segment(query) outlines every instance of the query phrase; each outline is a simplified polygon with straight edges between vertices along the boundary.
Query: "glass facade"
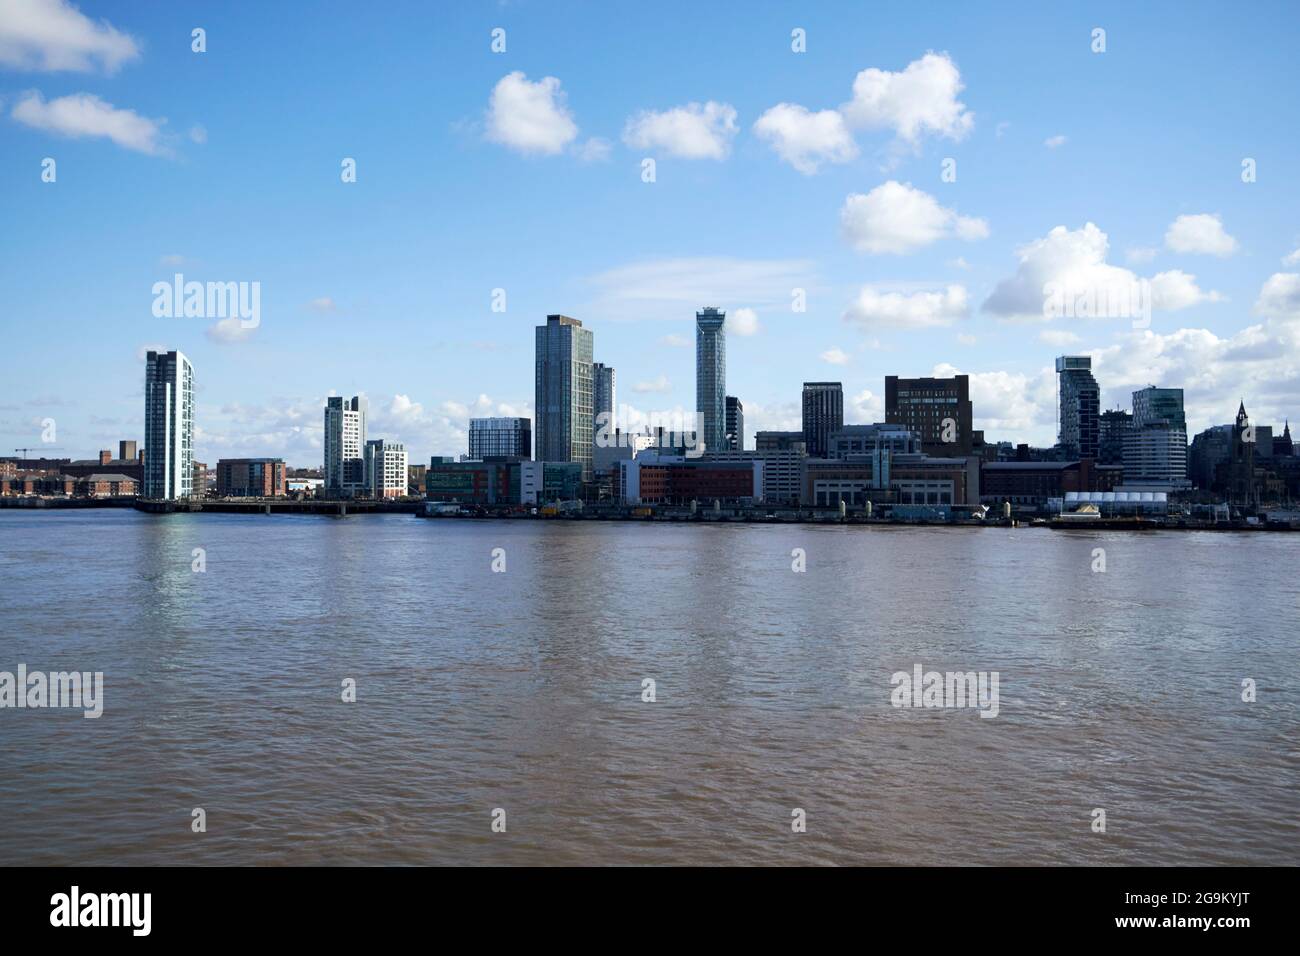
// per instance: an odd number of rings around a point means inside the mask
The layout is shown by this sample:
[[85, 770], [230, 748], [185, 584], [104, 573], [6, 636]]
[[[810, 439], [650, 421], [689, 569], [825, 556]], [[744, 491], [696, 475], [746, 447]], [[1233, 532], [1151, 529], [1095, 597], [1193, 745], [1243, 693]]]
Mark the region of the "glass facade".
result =
[[744, 426], [743, 405], [739, 399], [734, 396], [726, 396], [726, 450], [744, 450]]
[[1100, 425], [1100, 388], [1091, 371], [1091, 358], [1087, 356], [1062, 356], [1055, 359], [1058, 378], [1058, 442], [1072, 457], [1097, 459], [1099, 453]]
[[597, 433], [600, 429], [599, 421], [602, 414], [606, 415], [606, 430], [612, 434], [616, 428], [616, 378], [615, 369], [602, 363], [593, 363], [593, 413], [594, 427]]
[[145, 443], [142, 493], [145, 498], [167, 500], [190, 498], [193, 493], [194, 378], [192, 365], [182, 353], [148, 351], [146, 358], [145, 404]]
[[540, 461], [579, 463], [584, 479], [591, 475], [593, 430], [593, 336], [591, 331], [583, 328], [579, 320], [560, 315], [548, 315], [546, 324], [536, 328], [535, 377], [536, 459]]
[[802, 396], [802, 415], [803, 435], [809, 457], [824, 458], [829, 454], [830, 436], [843, 427], [843, 395], [842, 384], [838, 382], [804, 382]]
[[469, 442], [469, 458], [476, 460], [485, 460], [491, 458], [514, 458], [524, 460], [532, 458], [532, 443], [531, 420], [527, 418], [496, 417], [492, 418], [474, 418], [470, 420]]
[[696, 410], [703, 423], [703, 433], [701, 437], [706, 451], [726, 450], [726, 364], [725, 313], [711, 306], [696, 313], [697, 328], [696, 375], [697, 393]]

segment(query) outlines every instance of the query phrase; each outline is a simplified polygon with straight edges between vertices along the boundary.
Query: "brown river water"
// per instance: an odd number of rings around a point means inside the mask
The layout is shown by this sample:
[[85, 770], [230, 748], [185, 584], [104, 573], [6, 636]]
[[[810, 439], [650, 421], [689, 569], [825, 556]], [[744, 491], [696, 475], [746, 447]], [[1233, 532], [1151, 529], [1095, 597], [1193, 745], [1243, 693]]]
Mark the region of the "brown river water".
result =
[[[147, 516], [123, 509], [0, 514], [0, 670], [103, 672], [103, 716], [88, 720], [75, 708], [0, 708], [0, 864], [1300, 864], [1300, 535], [958, 528], [427, 520], [404, 516]], [[892, 674], [935, 670], [997, 675], [997, 717], [970, 707], [894, 707]], [[207, 832], [193, 832], [193, 810], [203, 808]], [[1105, 810], [1106, 832], [1094, 832], [1094, 810]], [[355, 681], [355, 702], [343, 701], [343, 681]], [[1256, 700], [1242, 701], [1244, 680], [1254, 681]]]

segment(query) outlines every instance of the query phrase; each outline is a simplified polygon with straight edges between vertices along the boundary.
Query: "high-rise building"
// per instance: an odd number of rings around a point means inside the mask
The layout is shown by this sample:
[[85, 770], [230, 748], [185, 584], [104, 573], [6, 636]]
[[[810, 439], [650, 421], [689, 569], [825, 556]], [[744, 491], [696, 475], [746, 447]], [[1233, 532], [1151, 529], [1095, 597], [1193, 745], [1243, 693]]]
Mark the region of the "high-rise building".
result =
[[973, 417], [972, 404], [969, 398], [969, 380], [966, 374], [949, 378], [903, 378], [887, 375], [885, 389], [885, 415], [887, 423], [905, 425], [919, 434], [925, 454], [963, 456], [971, 454], [973, 445], [972, 423]]
[[726, 396], [726, 418], [725, 441], [727, 450], [744, 450], [744, 419], [742, 402], [736, 396]]
[[713, 307], [707, 307], [696, 313], [697, 330], [696, 343], [696, 412], [702, 419], [702, 441], [706, 450], [722, 450], [726, 448], [726, 360], [725, 313]]
[[371, 498], [380, 499], [403, 496], [407, 493], [408, 479], [408, 457], [405, 444], [385, 439], [375, 439], [366, 441], [364, 452], [365, 483], [366, 491]]
[[1091, 356], [1061, 356], [1056, 359], [1058, 390], [1058, 442], [1066, 452], [1067, 457], [1097, 459], [1099, 452], [1100, 388], [1091, 370]]
[[1185, 430], [1186, 426], [1183, 392], [1181, 388], [1160, 388], [1152, 386], [1133, 392], [1133, 426], [1139, 427], [1162, 420]]
[[535, 375], [536, 459], [540, 461], [580, 463], [584, 481], [591, 478], [593, 433], [593, 334], [578, 319], [556, 314], [547, 316], [547, 324], [536, 327]]
[[1123, 477], [1125, 486], [1146, 485], [1172, 490], [1187, 487], [1187, 441], [1182, 389], [1149, 387], [1133, 392], [1133, 423], [1124, 436]]
[[1234, 424], [1220, 424], [1204, 430], [1193, 437], [1188, 454], [1188, 477], [1195, 487], [1204, 491], [1215, 490], [1220, 466], [1231, 460], [1234, 446]]
[[119, 440], [119, 460], [128, 461], [134, 461], [137, 457], [137, 442], [134, 440]]
[[145, 399], [145, 450], [143, 496], [150, 499], [174, 500], [188, 498], [195, 494], [193, 484], [194, 448], [194, 373], [190, 361], [179, 351], [160, 352], [148, 351], [146, 358]]
[[802, 394], [802, 417], [803, 433], [808, 455], [815, 458], [825, 458], [829, 453], [830, 435], [843, 427], [843, 391], [841, 382], [804, 382]]
[[1098, 449], [1097, 460], [1099, 464], [1113, 465], [1122, 464], [1124, 436], [1132, 424], [1132, 413], [1122, 409], [1113, 409], [1100, 413], [1098, 423]]
[[475, 418], [470, 420], [469, 441], [469, 459], [484, 461], [491, 459], [529, 460], [532, 456], [531, 420], [527, 418], [505, 417]]
[[603, 426], [607, 433], [612, 435], [618, 426], [616, 420], [616, 376], [614, 368], [603, 363], [593, 363], [593, 430], [599, 432]]
[[328, 397], [324, 413], [324, 486], [327, 497], [346, 497], [362, 492], [366, 485], [364, 450], [367, 439], [368, 400], [360, 395], [347, 400], [337, 396]]

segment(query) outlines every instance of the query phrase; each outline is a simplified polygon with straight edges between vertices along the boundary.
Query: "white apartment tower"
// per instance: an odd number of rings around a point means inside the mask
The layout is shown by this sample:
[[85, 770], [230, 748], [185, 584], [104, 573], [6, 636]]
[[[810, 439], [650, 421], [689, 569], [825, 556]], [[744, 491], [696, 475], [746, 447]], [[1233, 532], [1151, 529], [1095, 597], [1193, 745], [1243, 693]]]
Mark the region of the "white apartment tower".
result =
[[143, 495], [147, 499], [172, 500], [190, 498], [193, 492], [194, 378], [192, 365], [180, 351], [161, 352], [149, 351], [146, 357]]
[[401, 497], [407, 493], [408, 483], [408, 455], [403, 443], [382, 439], [366, 441], [364, 459], [366, 490], [370, 497], [377, 499]]
[[327, 397], [327, 404], [324, 411], [324, 486], [327, 497], [348, 497], [359, 493], [366, 489], [365, 453], [368, 404], [366, 397], [356, 396], [348, 400], [336, 396]]

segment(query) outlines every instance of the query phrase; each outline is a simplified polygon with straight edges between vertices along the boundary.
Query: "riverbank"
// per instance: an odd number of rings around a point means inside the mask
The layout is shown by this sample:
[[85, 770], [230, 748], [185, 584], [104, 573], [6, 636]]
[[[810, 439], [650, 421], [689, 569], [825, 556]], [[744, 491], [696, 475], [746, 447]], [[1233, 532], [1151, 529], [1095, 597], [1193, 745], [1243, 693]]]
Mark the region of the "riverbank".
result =
[[1032, 513], [979, 517], [979, 512], [966, 509], [943, 513], [898, 515], [883, 507], [870, 515], [861, 511], [842, 514], [833, 509], [727, 508], [691, 508], [683, 506], [625, 506], [603, 505], [569, 509], [474, 506], [444, 510], [418, 498], [393, 501], [298, 499], [261, 499], [158, 501], [129, 497], [105, 498], [21, 497], [0, 498], [0, 508], [53, 510], [97, 508], [129, 508], [149, 514], [242, 514], [347, 517], [371, 514], [406, 514], [425, 519], [464, 521], [484, 520], [662, 522], [681, 523], [795, 524], [889, 526], [1043, 527], [1058, 530], [1300, 531], [1295, 524], [1259, 521], [1251, 524], [1243, 520], [1211, 522], [1181, 517], [1146, 517], [1139, 519], [1115, 516], [1087, 521], [1073, 521]]

